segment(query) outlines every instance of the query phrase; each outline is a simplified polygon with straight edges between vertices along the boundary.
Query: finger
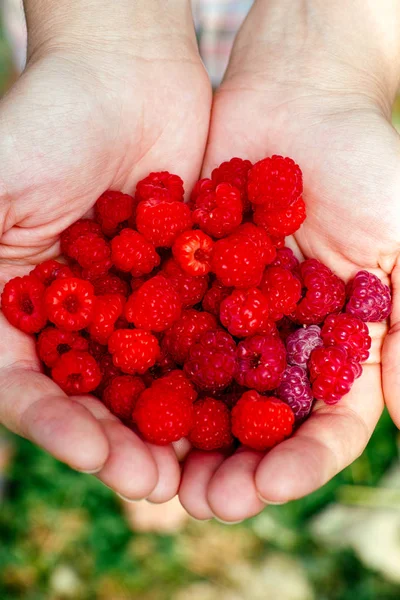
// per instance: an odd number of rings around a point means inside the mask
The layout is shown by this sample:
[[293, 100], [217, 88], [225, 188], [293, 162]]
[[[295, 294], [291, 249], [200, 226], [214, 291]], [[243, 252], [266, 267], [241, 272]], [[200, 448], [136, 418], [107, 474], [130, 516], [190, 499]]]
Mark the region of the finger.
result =
[[152, 492], [147, 498], [148, 501], [154, 503], [163, 503], [168, 501], [175, 497], [178, 491], [181, 474], [181, 469], [176, 454], [172, 445], [166, 446], [158, 446], [151, 444], [146, 444], [158, 469], [158, 481]]
[[191, 449], [191, 444], [187, 438], [182, 438], [178, 441], [172, 443], [175, 453], [179, 462], [183, 462], [189, 453]]
[[383, 386], [385, 401], [391, 416], [395, 424], [400, 428], [400, 261], [398, 260], [392, 272], [392, 286], [393, 304], [392, 313], [390, 319], [390, 328], [388, 334], [384, 340], [382, 356], [382, 368]]

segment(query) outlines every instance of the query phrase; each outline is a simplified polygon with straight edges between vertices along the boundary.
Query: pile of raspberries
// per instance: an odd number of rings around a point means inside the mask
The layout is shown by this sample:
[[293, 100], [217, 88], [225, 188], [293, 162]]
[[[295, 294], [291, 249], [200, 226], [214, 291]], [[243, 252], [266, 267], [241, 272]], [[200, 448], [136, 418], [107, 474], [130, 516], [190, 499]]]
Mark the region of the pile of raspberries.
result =
[[36, 348], [44, 370], [67, 395], [93, 393], [111, 412], [151, 443], [165, 445], [186, 437], [196, 449], [213, 450], [240, 444], [263, 451], [284, 440], [309, 415], [315, 399], [333, 405], [345, 395], [362, 372], [361, 363], [368, 358], [371, 340], [366, 322], [386, 320], [391, 310], [390, 290], [374, 275], [362, 270], [347, 285], [316, 258], [299, 262], [290, 248], [285, 247], [285, 237], [294, 234], [306, 218], [301, 169], [292, 159], [274, 155], [254, 163], [236, 157], [220, 165], [210, 176], [197, 182], [186, 204], [182, 179], [168, 172], [153, 172], [137, 184], [134, 197], [117, 191], [107, 191], [96, 201], [94, 219], [80, 219], [62, 233], [60, 242], [63, 262], [48, 260], [36, 266], [27, 276], [14, 278], [5, 285], [1, 298], [3, 314], [13, 326], [36, 337]]

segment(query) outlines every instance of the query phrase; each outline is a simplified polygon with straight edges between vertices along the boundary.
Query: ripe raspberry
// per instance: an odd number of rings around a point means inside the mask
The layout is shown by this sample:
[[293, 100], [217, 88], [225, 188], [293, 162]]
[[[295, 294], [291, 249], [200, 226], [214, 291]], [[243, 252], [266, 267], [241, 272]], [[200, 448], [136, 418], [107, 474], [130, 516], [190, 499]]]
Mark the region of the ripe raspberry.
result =
[[176, 261], [172, 257], [163, 264], [160, 274], [167, 278], [177, 292], [181, 300], [183, 308], [191, 307], [201, 302], [208, 288], [208, 276], [192, 276], [182, 270]]
[[150, 242], [157, 247], [171, 247], [179, 235], [192, 227], [191, 214], [189, 206], [180, 201], [153, 197], [139, 203], [136, 212], [136, 223], [138, 231]]
[[213, 247], [213, 242], [211, 238], [203, 232], [197, 230], [195, 231], [187, 231], [181, 234], [175, 241], [172, 248], [173, 256], [181, 268], [190, 275], [195, 276], [204, 276], [211, 270], [211, 259]]
[[61, 355], [58, 361], [52, 370], [52, 378], [64, 392], [70, 395], [76, 395], [88, 393], [94, 390], [99, 384], [101, 380], [101, 372], [94, 358], [88, 352], [71, 350], [66, 353]]
[[212, 180], [215, 184], [228, 183], [239, 189], [240, 193], [244, 212], [247, 212], [250, 208], [250, 204], [247, 197], [247, 187], [248, 173], [253, 164], [248, 160], [244, 160], [240, 158], [234, 157], [230, 161], [224, 162], [218, 167], [213, 170], [211, 176]]
[[294, 414], [289, 406], [277, 398], [273, 397], [264, 397], [252, 390], [245, 393], [232, 410], [232, 432], [239, 440], [244, 445], [259, 451], [264, 451], [272, 447], [281, 442], [292, 433], [294, 422]]
[[163, 172], [152, 172], [145, 178], [137, 183], [136, 190], [136, 197], [139, 201], [152, 199], [154, 196], [170, 198], [171, 200], [182, 201], [184, 194], [183, 180], [178, 176], [163, 170]]
[[258, 225], [264, 227], [268, 234], [276, 238], [289, 236], [296, 232], [304, 221], [306, 217], [306, 208], [303, 200], [301, 197], [288, 207], [278, 210], [271, 211], [266, 205], [262, 204], [255, 207], [254, 216], [254, 222]]
[[78, 263], [86, 272], [86, 278], [94, 279], [104, 274], [110, 269], [112, 265], [110, 257], [111, 253], [109, 244], [104, 238], [94, 233], [88, 233], [78, 237], [69, 249], [69, 257], [75, 259]]
[[235, 342], [229, 334], [221, 330], [215, 330], [203, 334], [198, 342], [190, 347], [188, 359], [184, 366], [184, 370], [187, 376], [201, 389], [207, 392], [217, 392], [227, 387], [231, 382], [235, 373], [236, 367], [236, 349]]
[[68, 266], [57, 261], [52, 259], [49, 259], [36, 266], [31, 272], [30, 270], [30, 275], [36, 276], [46, 287], [50, 285], [55, 279], [60, 279], [69, 277], [73, 277], [72, 271]]
[[94, 290], [91, 283], [77, 278], [68, 278], [56, 280], [47, 288], [44, 299], [46, 310], [49, 320], [61, 329], [69, 331], [76, 331], [84, 328], [89, 325], [92, 319], [94, 306]]
[[271, 236], [271, 241], [276, 250], [281, 249], [285, 247], [285, 238], [283, 237], [275, 237]]
[[345, 348], [338, 346], [316, 348], [311, 354], [309, 363], [310, 377], [314, 397], [318, 400], [322, 400], [327, 404], [335, 404], [345, 395], [349, 392], [356, 378], [361, 375], [362, 367], [348, 358]]
[[105, 294], [119, 294], [124, 297], [128, 297], [130, 290], [128, 283], [116, 275], [108, 273], [100, 277], [92, 282], [94, 290], [96, 296], [101, 296]]
[[[122, 371], [114, 365], [112, 355], [108, 351], [106, 346], [106, 351], [103, 355], [99, 357], [98, 362], [102, 377], [101, 381], [99, 385], [96, 390], [96, 393], [101, 399], [103, 394], [106, 387], [110, 384], [113, 379], [117, 377], [122, 376]], [[92, 345], [91, 342], [89, 349]], [[93, 353], [90, 351], [91, 355]]]
[[191, 346], [199, 341], [203, 333], [217, 329], [217, 322], [214, 316], [206, 312], [199, 312], [193, 309], [189, 309], [183, 311], [179, 318], [165, 333], [162, 346], [177, 364], [183, 364], [187, 359]]
[[264, 264], [269, 264], [276, 258], [276, 250], [274, 247], [271, 239], [263, 228], [259, 227], [252, 223], [248, 222], [239, 226], [235, 231], [235, 235], [247, 235], [261, 252], [261, 259]]
[[211, 264], [212, 269], [221, 283], [227, 287], [232, 287], [245, 288], [258, 286], [261, 281], [264, 265], [262, 258], [262, 250], [255, 245], [248, 235], [233, 235], [218, 241], [214, 245], [214, 249]]
[[37, 345], [37, 352], [39, 357], [47, 367], [54, 367], [61, 355], [71, 350], [82, 351], [88, 351], [88, 341], [80, 335], [78, 333], [72, 332], [61, 331], [53, 327], [48, 327], [39, 334]]
[[357, 317], [344, 313], [336, 315], [329, 315], [326, 319], [322, 328], [321, 335], [325, 347], [330, 346], [341, 346], [346, 350], [348, 358], [358, 362], [362, 362], [366, 361], [369, 355], [369, 350], [371, 346], [371, 340], [367, 325]]
[[100, 225], [91, 219], [80, 219], [71, 225], [61, 233], [60, 242], [61, 253], [65, 256], [70, 257], [70, 251], [72, 251], [76, 240], [81, 236], [91, 233], [102, 236], [102, 231]]
[[272, 263], [271, 262], [271, 266], [279, 267], [287, 269], [291, 271], [296, 271], [299, 265], [299, 261], [298, 260], [291, 249], [287, 247], [283, 248], [279, 248], [276, 252], [276, 257]]
[[220, 319], [223, 326], [227, 328], [230, 334], [237, 337], [245, 337], [257, 333], [267, 323], [269, 312], [268, 301], [264, 294], [257, 288], [250, 288], [246, 290], [236, 290], [229, 296], [222, 301], [220, 307]]
[[301, 324], [316, 324], [321, 323], [328, 314], [338, 312], [343, 306], [345, 299], [345, 286], [342, 280], [337, 277], [331, 270], [316, 259], [308, 259], [300, 264], [299, 270], [305, 294], [293, 314], [294, 319]]
[[381, 282], [379, 278], [375, 275], [366, 271], [359, 271], [356, 275], [348, 284], [347, 289], [348, 301], [346, 307], [346, 312], [355, 316], [366, 322], [375, 322], [384, 321], [390, 315], [392, 307], [390, 288]]
[[123, 421], [131, 421], [134, 408], [139, 396], [145, 389], [145, 385], [140, 377], [127, 375], [123, 375], [113, 378], [105, 389], [102, 398], [105, 405], [110, 411], [113, 414]]
[[144, 391], [139, 398], [136, 404], [134, 412], [134, 419], [140, 432], [146, 440], [152, 443], [160, 445], [166, 445], [187, 436], [192, 428], [194, 411], [192, 402], [183, 395], [173, 389], [163, 388], [163, 393], [161, 394], [159, 388], [153, 386]]
[[281, 319], [285, 315], [289, 315], [294, 311], [301, 296], [301, 285], [299, 280], [288, 270], [281, 267], [269, 267], [265, 270], [261, 284], [261, 289], [263, 293], [268, 299], [271, 319], [276, 321]]
[[95, 217], [97, 222], [99, 223], [104, 234], [110, 237], [114, 236], [124, 225], [132, 215], [134, 200], [131, 196], [118, 191], [113, 191], [109, 190], [102, 194], [98, 199], [95, 205]]
[[300, 421], [309, 415], [312, 407], [313, 399], [310, 383], [308, 379], [306, 371], [302, 368], [298, 366], [288, 366], [284, 372], [282, 381], [276, 391], [276, 396], [289, 405], [293, 412], [296, 421]]
[[317, 325], [311, 325], [304, 328], [300, 328], [288, 335], [286, 342], [287, 358], [288, 364], [306, 368], [312, 351], [317, 348], [321, 347], [323, 343], [321, 336], [321, 328]]
[[32, 274], [21, 277], [15, 277], [6, 283], [1, 296], [1, 305], [3, 313], [9, 322], [15, 327], [26, 333], [37, 333], [45, 326], [47, 321], [44, 299], [45, 288], [42, 282]]
[[262, 392], [276, 388], [280, 383], [286, 367], [286, 353], [284, 344], [278, 337], [271, 335], [262, 336], [256, 335], [239, 342], [237, 349], [237, 356], [238, 366], [235, 378], [240, 385]]
[[172, 390], [181, 395], [193, 403], [197, 398], [197, 393], [193, 385], [181, 370], [176, 369], [155, 380], [152, 384], [152, 388], [160, 390], [160, 395], [166, 389]]
[[274, 155], [274, 156], [258, 161], [249, 171], [248, 178], [248, 192], [249, 200], [254, 204], [262, 204], [271, 210], [278, 210], [286, 208], [292, 205], [301, 195], [303, 190], [302, 173], [299, 167], [291, 158]]
[[203, 299], [202, 306], [203, 310], [209, 312], [214, 315], [218, 317], [220, 313], [220, 306], [223, 300], [229, 296], [232, 293], [233, 289], [232, 287], [226, 287], [221, 284], [218, 280], [215, 280], [212, 285], [209, 289], [205, 294]]
[[127, 228], [121, 231], [111, 242], [111, 258], [114, 265], [119, 269], [123, 271], [130, 271], [135, 278], [150, 273], [160, 262], [160, 258], [152, 244], [146, 240], [146, 238], [139, 233], [131, 229]]
[[182, 305], [178, 293], [167, 279], [161, 276], [156, 276], [147, 281], [135, 292], [128, 299], [125, 309], [125, 316], [128, 322], [133, 322], [137, 328], [159, 332], [167, 329], [180, 317]]
[[194, 405], [194, 424], [188, 439], [195, 448], [210, 451], [231, 446], [233, 442], [231, 430], [231, 424], [230, 411], [224, 402], [210, 397], [206, 397], [197, 401]]
[[106, 294], [104, 295], [95, 297], [93, 315], [92, 320], [88, 329], [90, 335], [93, 339], [101, 344], [107, 344], [108, 339], [115, 329], [115, 323], [122, 314], [124, 306], [124, 301], [121, 295], [117, 294]]
[[241, 224], [243, 208], [239, 190], [228, 183], [221, 183], [210, 192], [201, 193], [197, 196], [192, 215], [193, 223], [197, 224], [205, 233], [216, 238], [221, 238], [233, 232]]
[[127, 329], [120, 329], [113, 332], [109, 339], [108, 344], [109, 351], [112, 355], [114, 365], [126, 373], [131, 374], [137, 373], [142, 374], [148, 369], [154, 365], [159, 355], [160, 351], [159, 345], [156, 337], [150, 333], [146, 331], [138, 329], [133, 330]]

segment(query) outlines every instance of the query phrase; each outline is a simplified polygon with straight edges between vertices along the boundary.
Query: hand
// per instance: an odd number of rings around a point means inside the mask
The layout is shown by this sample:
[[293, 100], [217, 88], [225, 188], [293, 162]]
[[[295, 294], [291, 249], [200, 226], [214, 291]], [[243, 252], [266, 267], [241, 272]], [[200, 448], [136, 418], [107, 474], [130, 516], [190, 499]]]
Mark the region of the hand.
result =
[[[89, 211], [100, 194], [110, 188], [132, 193], [136, 182], [151, 171], [167, 169], [180, 174], [189, 188], [199, 175], [208, 129], [211, 94], [209, 83], [199, 58], [189, 9], [185, 1], [165, 9], [157, 0], [133, 2], [122, 0], [114, 7], [108, 2], [96, 2], [95, 13], [90, 2], [57, 3], [42, 1], [27, 3], [30, 57], [26, 71], [0, 105], [0, 281], [2, 285], [11, 277], [27, 273], [38, 261], [57, 256], [59, 232]], [[180, 478], [180, 469], [173, 447], [162, 448], [146, 444], [108, 412], [101, 402], [90, 396], [69, 398], [49, 379], [41, 373], [32, 340], [9, 325], [0, 315], [0, 422], [13, 431], [28, 438], [74, 468], [97, 473], [97, 477], [120, 494], [132, 499], [147, 497], [154, 502], [165, 501], [176, 494]]]
[[[398, 81], [379, 79], [374, 73], [389, 73], [380, 62], [381, 69], [374, 70], [375, 48], [363, 53], [358, 67], [353, 43], [349, 56], [344, 43], [349, 23], [353, 29], [364, 26], [361, 5], [356, 27], [348, 13], [349, 3], [335, 3], [325, 32], [323, 17], [313, 29], [313, 20], [329, 8], [322, 1], [310, 2], [315, 10], [309, 14], [297, 14], [291, 2], [272, 1], [268, 3], [256, 2], [236, 41], [226, 76], [215, 98], [204, 171], [205, 176], [221, 162], [235, 156], [256, 160], [275, 153], [293, 157], [302, 166], [308, 218], [292, 242], [303, 256], [318, 258], [346, 281], [362, 268], [374, 272], [386, 282], [395, 267], [395, 309], [393, 315], [394, 335], [387, 338], [384, 369], [387, 402], [399, 424], [400, 352], [400, 267], [396, 266], [400, 251], [400, 217], [398, 203], [400, 192], [400, 139], [391, 125], [391, 103]], [[372, 351], [362, 377], [356, 381], [351, 392], [336, 407], [317, 402], [311, 417], [292, 437], [266, 454], [242, 448], [229, 458], [218, 452], [206, 455], [193, 451], [186, 461], [180, 493], [182, 503], [193, 516], [204, 519], [214, 516], [224, 521], [235, 522], [256, 514], [268, 503], [283, 503], [303, 496], [317, 489], [361, 454], [376, 425], [384, 405], [381, 375], [381, 347], [387, 328], [386, 324], [371, 324]]]

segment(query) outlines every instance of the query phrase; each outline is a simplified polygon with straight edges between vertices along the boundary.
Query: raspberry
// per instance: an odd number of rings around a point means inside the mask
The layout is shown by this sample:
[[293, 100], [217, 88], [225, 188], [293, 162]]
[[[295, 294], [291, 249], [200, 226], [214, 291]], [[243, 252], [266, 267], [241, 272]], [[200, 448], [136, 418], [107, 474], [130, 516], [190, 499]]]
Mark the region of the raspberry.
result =
[[161, 172], [152, 172], [145, 178], [137, 183], [136, 190], [136, 197], [139, 201], [152, 199], [156, 195], [161, 198], [164, 194], [164, 197], [179, 201], [183, 200], [184, 191], [182, 179], [178, 176], [165, 171]]
[[248, 196], [250, 201], [255, 204], [261, 204], [271, 210], [278, 210], [286, 208], [292, 205], [301, 195], [303, 190], [302, 173], [299, 167], [291, 158], [274, 155], [258, 162], [249, 170], [248, 179]]
[[150, 242], [157, 247], [171, 247], [178, 236], [183, 232], [191, 228], [191, 213], [188, 205], [180, 201], [175, 201], [168, 199], [161, 199], [153, 197], [139, 203], [136, 212], [136, 223], [138, 231]]
[[316, 324], [321, 323], [328, 314], [338, 312], [343, 306], [345, 299], [345, 286], [342, 280], [337, 277], [331, 270], [316, 259], [308, 259], [300, 264], [299, 270], [303, 285], [305, 289], [305, 294], [293, 314], [296, 321], [302, 324]]
[[130, 296], [126, 304], [125, 311], [125, 316], [128, 322], [133, 322], [137, 328], [159, 332], [167, 329], [179, 318], [182, 306], [178, 293], [167, 279], [161, 276], [156, 276], [147, 281], [135, 292]]
[[298, 325], [297, 325], [288, 317], [284, 317], [275, 324], [277, 334], [285, 343], [289, 335], [298, 329]]
[[230, 234], [239, 226], [242, 220], [242, 214], [243, 208], [239, 190], [228, 183], [221, 183], [215, 187], [214, 191], [201, 193], [197, 196], [192, 215], [193, 223], [197, 224], [205, 233], [216, 238], [220, 238]]
[[156, 252], [154, 246], [143, 236], [139, 233], [131, 229], [127, 228], [121, 231], [111, 242], [111, 258], [114, 265], [119, 269], [123, 271], [130, 271], [135, 278], [150, 273], [160, 262], [160, 257]]
[[113, 379], [122, 375], [122, 371], [114, 365], [112, 355], [108, 351], [106, 346], [106, 351], [103, 355], [99, 357], [98, 362], [102, 376], [101, 382], [96, 390], [96, 392], [101, 399], [105, 389], [110, 383]]
[[181, 268], [190, 275], [195, 276], [204, 276], [211, 270], [211, 259], [213, 247], [213, 242], [211, 238], [203, 232], [197, 230], [195, 231], [188, 231], [181, 234], [175, 241], [172, 248], [173, 256]]
[[298, 329], [289, 335], [286, 340], [287, 360], [289, 364], [301, 367], [306, 368], [312, 351], [317, 348], [322, 346], [323, 342], [321, 336], [321, 328], [317, 325], [310, 325], [310, 326]]
[[230, 411], [224, 402], [210, 397], [206, 397], [194, 403], [194, 424], [188, 439], [195, 448], [210, 451], [231, 446], [233, 442], [233, 438], [231, 432]]
[[165, 348], [161, 347], [159, 355], [156, 362], [143, 376], [146, 386], [150, 386], [155, 381], [163, 377], [169, 373], [177, 369], [177, 366], [170, 355], [165, 351]]
[[102, 194], [98, 199], [95, 205], [95, 217], [97, 222], [99, 223], [104, 234], [110, 237], [114, 236], [123, 225], [132, 215], [134, 200], [131, 196], [118, 191], [113, 191], [109, 190]]
[[319, 400], [323, 400], [327, 404], [335, 404], [345, 395], [349, 392], [356, 378], [361, 374], [362, 370], [361, 366], [349, 359], [345, 348], [338, 346], [316, 348], [311, 354], [309, 363], [310, 377], [314, 397]]
[[29, 274], [35, 276], [47, 287], [56, 279], [60, 279], [69, 277], [73, 277], [73, 273], [69, 267], [53, 259], [49, 259], [36, 266]]
[[215, 185], [214, 181], [208, 178], [203, 178], [198, 180], [194, 186], [191, 193], [190, 200], [190, 207], [193, 208], [199, 196], [211, 193], [215, 190], [216, 185]]
[[252, 164], [249, 160], [245, 160], [235, 157], [228, 161], [224, 162], [218, 167], [213, 170], [211, 176], [212, 180], [215, 184], [228, 183], [234, 186], [240, 191], [243, 208], [243, 212], [247, 212], [250, 208], [250, 204], [247, 197], [247, 183], [249, 170], [252, 166]]
[[160, 350], [157, 338], [150, 333], [146, 331], [138, 329], [133, 330], [125, 329], [120, 329], [113, 332], [109, 339], [108, 344], [109, 351], [113, 357], [113, 362], [116, 367], [129, 374], [137, 373], [142, 374], [148, 369], [154, 365], [159, 355]]
[[276, 257], [272, 263], [271, 262], [271, 266], [279, 267], [287, 269], [291, 271], [296, 271], [299, 265], [299, 261], [298, 260], [291, 249], [287, 247], [283, 248], [279, 248], [276, 252]]
[[162, 346], [177, 364], [183, 364], [187, 359], [191, 346], [199, 341], [203, 333], [217, 329], [217, 322], [214, 316], [206, 312], [199, 312], [193, 309], [189, 309], [183, 311], [178, 320], [165, 333]]
[[216, 392], [221, 390], [228, 386], [231, 382], [235, 373], [236, 367], [236, 349], [235, 342], [229, 334], [221, 330], [215, 330], [203, 334], [198, 342], [190, 347], [188, 359], [184, 366], [185, 373], [199, 388], [207, 392]]
[[264, 266], [262, 250], [255, 245], [248, 235], [233, 235], [216, 242], [214, 246], [214, 250], [211, 263], [213, 271], [221, 283], [227, 287], [231, 287], [245, 288], [258, 286], [261, 280]]
[[283, 237], [272, 237], [271, 235], [271, 241], [276, 250], [281, 249], [285, 247], [285, 238]]
[[293, 412], [296, 421], [300, 421], [309, 415], [311, 410], [313, 401], [313, 397], [310, 384], [305, 370], [298, 366], [288, 366], [284, 372], [281, 384], [277, 387], [276, 396], [289, 405]]
[[93, 315], [89, 328], [89, 333], [92, 338], [93, 339], [101, 344], [107, 344], [108, 339], [115, 329], [115, 323], [122, 314], [124, 306], [124, 301], [120, 294], [106, 294], [102, 296], [98, 296], [95, 298]]
[[265, 228], [268, 234], [276, 238], [289, 236], [296, 232], [304, 221], [306, 217], [306, 208], [303, 200], [301, 197], [290, 206], [277, 211], [271, 211], [265, 204], [256, 205], [253, 218], [256, 224]]
[[88, 351], [88, 341], [76, 332], [68, 332], [59, 330], [53, 327], [48, 327], [39, 334], [37, 345], [37, 352], [41, 360], [49, 367], [54, 367], [61, 355], [71, 350], [82, 351]]
[[127, 375], [124, 375], [113, 378], [105, 389], [102, 398], [105, 405], [115, 416], [124, 421], [131, 421], [134, 408], [139, 395], [145, 390], [145, 385], [140, 377]]
[[325, 347], [330, 346], [341, 346], [346, 350], [348, 358], [358, 362], [366, 361], [369, 355], [369, 350], [371, 346], [371, 340], [367, 325], [357, 317], [344, 313], [336, 315], [329, 315], [326, 319], [322, 328], [321, 335]]
[[235, 235], [247, 235], [261, 252], [261, 259], [264, 264], [269, 264], [276, 258], [276, 252], [271, 239], [263, 228], [255, 225], [252, 223], [248, 222], [239, 226], [235, 231]]
[[356, 275], [348, 284], [347, 289], [348, 301], [346, 307], [346, 312], [351, 314], [366, 322], [375, 322], [384, 321], [390, 314], [392, 306], [390, 289], [387, 285], [383, 284], [377, 276], [366, 271], [359, 271]]
[[208, 276], [192, 276], [182, 270], [176, 261], [172, 257], [163, 264], [161, 273], [160, 274], [167, 278], [177, 292], [181, 300], [183, 308], [191, 307], [200, 302], [201, 302], [208, 288]]
[[100, 225], [91, 219], [80, 219], [71, 225], [61, 233], [60, 242], [61, 253], [65, 256], [70, 257], [70, 249], [72, 252], [75, 241], [81, 236], [92, 233], [102, 237], [102, 231]]
[[6, 283], [1, 296], [1, 305], [3, 313], [9, 322], [15, 327], [26, 333], [38, 333], [46, 324], [47, 320], [44, 302], [44, 298], [45, 288], [42, 282], [32, 274], [21, 277], [15, 277]]
[[45, 306], [49, 320], [61, 329], [69, 331], [77, 331], [89, 325], [93, 315], [94, 301], [94, 290], [91, 283], [77, 278], [68, 278], [56, 280], [47, 288], [45, 295]]
[[281, 442], [292, 433], [294, 422], [294, 414], [289, 406], [277, 398], [273, 397], [264, 397], [253, 390], [245, 393], [232, 410], [232, 432], [239, 440], [244, 445], [259, 451], [264, 451], [272, 447]]
[[271, 335], [262, 336], [260, 335], [255, 335], [244, 340], [238, 344], [237, 351], [237, 356], [238, 366], [235, 378], [240, 385], [262, 392], [276, 388], [280, 384], [286, 365], [286, 353], [284, 344], [278, 337]]
[[271, 318], [276, 321], [281, 319], [285, 315], [289, 315], [294, 311], [301, 296], [301, 285], [299, 280], [288, 270], [281, 267], [268, 267], [264, 273], [261, 285], [261, 289], [264, 295], [268, 298]]
[[217, 279], [209, 289], [204, 296], [202, 304], [203, 311], [204, 310], [211, 313], [216, 316], [219, 316], [220, 312], [220, 306], [223, 300], [227, 297], [232, 293], [233, 289], [232, 287], [226, 287], [221, 284]]
[[88, 337], [88, 350], [91, 355], [95, 358], [98, 363], [107, 352], [108, 354], [108, 349], [107, 345], [104, 345], [99, 343], [94, 340], [89, 338], [89, 334], [85, 331], [81, 334]]
[[217, 399], [225, 403], [227, 407], [231, 410], [236, 404], [243, 394], [249, 390], [244, 387], [239, 385], [236, 381], [232, 381], [232, 382], [226, 389], [221, 392], [214, 394]]
[[178, 440], [188, 435], [193, 425], [193, 417], [194, 413], [193, 404], [188, 398], [180, 393], [166, 387], [162, 389], [162, 393], [160, 393], [160, 388], [152, 386], [144, 391], [139, 398], [136, 404], [134, 412], [134, 419], [140, 432], [146, 440], [152, 443], [160, 445], [165, 445]]
[[116, 275], [108, 273], [100, 277], [92, 282], [94, 290], [96, 296], [100, 296], [106, 294], [119, 294], [124, 297], [128, 296], [130, 291], [128, 283]]
[[246, 290], [236, 290], [229, 296], [222, 301], [220, 307], [220, 319], [223, 326], [226, 327], [231, 335], [238, 337], [245, 337], [257, 333], [264, 325], [268, 320], [268, 301], [264, 294], [256, 288], [250, 288]]
[[52, 378], [64, 392], [70, 395], [76, 395], [88, 393], [94, 390], [99, 384], [101, 380], [101, 372], [94, 358], [88, 352], [71, 350], [61, 355], [58, 361], [52, 370]]
[[160, 394], [167, 389], [172, 390], [186, 398], [193, 403], [197, 398], [197, 393], [193, 385], [181, 370], [176, 369], [155, 380], [152, 384], [152, 388], [160, 390]]
[[94, 279], [106, 273], [112, 267], [110, 256], [110, 247], [104, 238], [94, 233], [88, 233], [78, 237], [69, 249], [69, 256], [77, 261], [79, 265], [86, 269], [86, 277], [89, 279]]

